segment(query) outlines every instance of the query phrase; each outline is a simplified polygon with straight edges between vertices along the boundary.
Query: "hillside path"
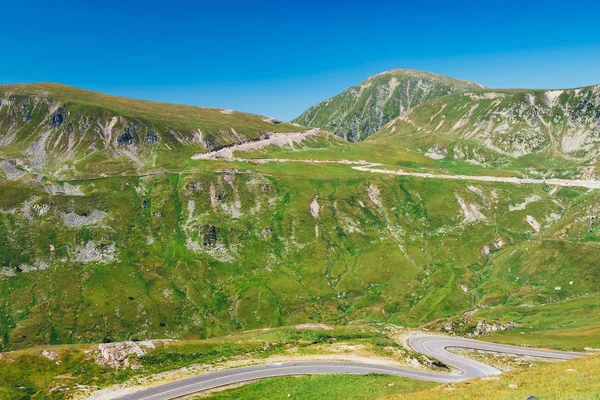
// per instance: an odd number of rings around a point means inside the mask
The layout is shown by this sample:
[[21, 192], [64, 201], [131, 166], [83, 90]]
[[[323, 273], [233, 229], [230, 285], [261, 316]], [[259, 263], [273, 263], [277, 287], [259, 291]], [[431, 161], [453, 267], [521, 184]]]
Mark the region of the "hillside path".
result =
[[351, 165], [353, 169], [365, 172], [424, 178], [463, 180], [471, 181], [494, 182], [517, 184], [544, 184], [552, 186], [579, 187], [583, 187], [591, 189], [600, 189], [600, 181], [596, 180], [567, 179], [551, 178], [546, 179], [528, 178], [506, 177], [479, 175], [455, 175], [435, 173], [406, 171], [401, 169], [394, 170], [378, 168], [384, 165], [382, 164], [365, 161], [333, 160], [290, 159], [274, 158], [227, 158], [228, 161], [247, 162], [262, 164], [272, 162], [279, 162], [284, 163], [299, 162], [315, 164], [325, 164], [329, 163], [338, 164]]

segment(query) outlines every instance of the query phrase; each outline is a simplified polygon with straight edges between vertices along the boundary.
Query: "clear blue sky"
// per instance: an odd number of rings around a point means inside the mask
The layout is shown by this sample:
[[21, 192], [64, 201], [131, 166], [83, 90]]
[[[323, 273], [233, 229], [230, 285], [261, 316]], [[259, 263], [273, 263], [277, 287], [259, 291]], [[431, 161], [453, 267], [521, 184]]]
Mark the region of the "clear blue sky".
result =
[[111, 0], [93, 1], [3, 1], [0, 28], [0, 83], [14, 83], [52, 81], [119, 95], [171, 102], [236, 109], [290, 120], [312, 104], [334, 95], [376, 73], [393, 68], [419, 69], [475, 81], [490, 87], [572, 87], [600, 83], [600, 4], [596, 1], [502, 1], [495, 5], [485, 1], [330, 1], [324, 0], [282, 1], [115, 1]]

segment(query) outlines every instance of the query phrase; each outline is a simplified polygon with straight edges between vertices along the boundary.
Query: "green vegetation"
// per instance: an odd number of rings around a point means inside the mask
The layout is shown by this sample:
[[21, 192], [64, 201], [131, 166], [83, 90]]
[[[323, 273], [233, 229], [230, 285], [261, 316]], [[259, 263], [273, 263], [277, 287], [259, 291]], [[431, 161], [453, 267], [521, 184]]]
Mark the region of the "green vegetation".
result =
[[[174, 371], [172, 378], [182, 378], [178, 369], [185, 367], [190, 369], [189, 374], [205, 372], [210, 368], [222, 368], [230, 366], [228, 362], [235, 362], [239, 365], [263, 362], [269, 357], [285, 355], [289, 357], [333, 353], [341, 356], [339, 345], [361, 347], [364, 356], [385, 357], [391, 360], [402, 361], [407, 352], [382, 330], [364, 326], [331, 328], [327, 330], [297, 329], [291, 327], [246, 332], [222, 338], [164, 343], [157, 342], [154, 349], [147, 349], [147, 354], [141, 357], [131, 354], [117, 365], [108, 365], [98, 350], [98, 346], [85, 345], [39, 346], [4, 354], [0, 360], [0, 399], [26, 399], [67, 398], [117, 383], [129, 382], [129, 384], [143, 383], [148, 376], [167, 371]], [[52, 360], [41, 354], [44, 350], [55, 354], [56, 358]], [[424, 384], [413, 386], [408, 387], [423, 388]], [[387, 391], [380, 394], [398, 392]]]
[[326, 129], [350, 141], [358, 141], [362, 140], [378, 131], [390, 121], [420, 104], [427, 101], [447, 94], [456, 90], [481, 90], [481, 86], [475, 83], [441, 76], [435, 74], [417, 71], [399, 69], [385, 72], [371, 77], [364, 82], [314, 106], [307, 110], [293, 121], [302, 125]]
[[[345, 165], [217, 163], [202, 161], [194, 173], [120, 177], [69, 182], [85, 195], [48, 194], [48, 184], [5, 182], [0, 187], [9, 187], [10, 196], [2, 196], [0, 232], [6, 245], [1, 247], [0, 312], [0, 346], [6, 350], [42, 343], [74, 343], [156, 338], [201, 338], [218, 336], [241, 330], [314, 321], [337, 325], [357, 321], [383, 321], [413, 327], [440, 318], [448, 318], [479, 306], [514, 306], [547, 304], [598, 293], [595, 241], [588, 240], [585, 217], [597, 196], [578, 188], [565, 188], [555, 191], [541, 185], [515, 185], [382, 176], [354, 170]], [[548, 225], [537, 235], [525, 219], [528, 214]], [[575, 244], [553, 238], [562, 232], [566, 223]], [[310, 203], [318, 194], [319, 216], [311, 215]], [[535, 201], [519, 207], [529, 197], [536, 196]], [[548, 250], [562, 247], [555, 257]], [[489, 319], [503, 319], [499, 313]]]
[[297, 126], [249, 114], [230, 111], [161, 103], [117, 97], [52, 83], [42, 83], [29, 85], [0, 85], [0, 159], [6, 158], [13, 168], [19, 168], [62, 179], [118, 175], [123, 172], [138, 173], [142, 170], [169, 169], [180, 170], [190, 163], [192, 154], [204, 151], [260, 138], [272, 132], [294, 132], [300, 130]]
[[[214, 363], [248, 354], [257, 359], [296, 347], [304, 354], [322, 351], [313, 345], [337, 340], [369, 342], [372, 354], [387, 355], [396, 345], [387, 335], [354, 330], [297, 334], [294, 329], [260, 332], [258, 340], [211, 339], [250, 330], [313, 323], [336, 325], [384, 323], [441, 330], [449, 323], [454, 333], [474, 334], [479, 323], [518, 327], [483, 337], [489, 340], [573, 350], [600, 346], [599, 198], [597, 191], [576, 187], [423, 178], [358, 171], [348, 164], [303, 162], [311, 160], [364, 160], [383, 164], [382, 168], [469, 175], [589, 178], [595, 176], [596, 138], [599, 118], [598, 87], [559, 91], [486, 90], [470, 83], [421, 73], [395, 71], [377, 76], [320, 106], [318, 114], [303, 117], [356, 141], [385, 126], [361, 143], [349, 143], [324, 131], [293, 146], [273, 146], [237, 154], [235, 160], [191, 160], [195, 153], [255, 140], [274, 132], [302, 131], [299, 127], [246, 114], [125, 99], [52, 84], [0, 86], [0, 352], [24, 349], [0, 360], [0, 384], [14, 398], [44, 397], [48, 388], [68, 383], [54, 379], [68, 374], [81, 384], [100, 386], [195, 363]], [[160, 346], [143, 358], [141, 371], [103, 369], [82, 352], [88, 343], [169, 338], [183, 341]], [[315, 377], [302, 380], [282, 379], [272, 396], [297, 384], [301, 394], [312, 386], [340, 390], [346, 377]], [[351, 126], [327, 117], [326, 109], [334, 106], [350, 118], [365, 109], [380, 115]], [[74, 345], [58, 349], [62, 361], [58, 365], [40, 355], [40, 346]], [[391, 95], [380, 111], [366, 98]], [[408, 86], [418, 92], [408, 104], [399, 92]], [[295, 161], [254, 162], [251, 158], [281, 158]], [[379, 377], [366, 377], [369, 387], [379, 387]], [[255, 386], [238, 389], [241, 396], [250, 396]]]
[[[522, 400], [534, 395], [537, 399], [552, 400], [575, 399], [596, 400], [600, 398], [600, 381], [596, 378], [600, 372], [600, 357], [594, 356], [557, 363], [552, 363], [523, 370], [518, 370], [500, 375], [497, 380], [481, 379], [470, 380], [460, 383], [443, 385], [416, 393], [411, 393], [408, 398], [416, 400], [426, 399], [453, 400], [479, 399], [502, 400]], [[390, 396], [381, 398], [388, 400], [406, 398], [406, 396]]]
[[419, 391], [437, 385], [433, 383], [391, 376], [370, 375], [366, 376], [332, 375], [314, 375], [310, 376], [277, 378], [261, 381], [237, 388], [215, 393], [207, 396], [201, 396], [196, 399], [224, 400], [229, 399], [280, 399], [284, 398], [308, 400], [327, 399], [369, 400], [382, 396], [409, 393]]

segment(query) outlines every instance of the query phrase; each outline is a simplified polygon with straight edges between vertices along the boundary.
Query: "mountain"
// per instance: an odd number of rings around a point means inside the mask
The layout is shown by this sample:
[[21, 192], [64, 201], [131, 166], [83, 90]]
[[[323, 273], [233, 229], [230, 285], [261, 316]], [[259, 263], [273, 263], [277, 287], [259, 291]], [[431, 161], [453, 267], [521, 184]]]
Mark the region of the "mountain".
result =
[[431, 73], [404, 69], [395, 69], [372, 76], [362, 83], [343, 92], [308, 109], [293, 121], [301, 125], [325, 129], [350, 141], [358, 141], [363, 140], [379, 130], [390, 121], [399, 116], [404, 115], [413, 108], [422, 103], [453, 92], [469, 90], [479, 90], [483, 88], [480, 84], [442, 76]]
[[[589, 178], [600, 158], [600, 85], [575, 89], [557, 90], [484, 90], [460, 92], [437, 98], [416, 107], [406, 114], [393, 120], [377, 134], [369, 139], [375, 142], [394, 136], [406, 147], [430, 158], [440, 160], [463, 160], [479, 166], [499, 161], [526, 164], [541, 171], [563, 167], [566, 174], [577, 171], [576, 167], [585, 167]], [[586, 177], [584, 170], [580, 170], [581, 176]]]
[[258, 139], [272, 132], [298, 132], [298, 127], [269, 118], [227, 110], [168, 104], [118, 97], [51, 83], [0, 86], [0, 156], [11, 161], [4, 161], [4, 169], [20, 169], [34, 171], [60, 171], [60, 176], [76, 176], [87, 173], [112, 172], [118, 168], [125, 170], [165, 167], [177, 165], [177, 160], [188, 160], [188, 154]]
[[[245, 330], [300, 324], [388, 323], [408, 327], [432, 327], [476, 336], [490, 326], [515, 327], [533, 337], [559, 331], [590, 338], [600, 324], [600, 314], [593, 311], [600, 293], [600, 264], [598, 260], [600, 195], [587, 187], [539, 181], [523, 183], [491, 179], [500, 175], [521, 175], [533, 167], [576, 174], [594, 163], [598, 102], [598, 87], [560, 91], [459, 89], [416, 105], [363, 142], [349, 142], [325, 132], [308, 135], [301, 127], [247, 114], [126, 99], [50, 84], [2, 87], [0, 129], [0, 352], [41, 344], [61, 344], [158, 338], [190, 339], [220, 336]], [[398, 170], [434, 172], [438, 175], [394, 175]], [[463, 176], [477, 174], [491, 178], [475, 180]], [[590, 313], [572, 312], [586, 306]]]

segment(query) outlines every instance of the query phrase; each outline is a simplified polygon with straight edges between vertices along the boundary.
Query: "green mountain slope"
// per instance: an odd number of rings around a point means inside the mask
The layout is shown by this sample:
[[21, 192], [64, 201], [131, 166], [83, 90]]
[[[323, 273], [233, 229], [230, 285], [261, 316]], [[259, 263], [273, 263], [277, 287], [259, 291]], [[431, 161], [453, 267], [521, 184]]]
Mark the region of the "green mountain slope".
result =
[[[354, 321], [384, 321], [411, 326], [453, 316], [479, 306], [547, 304], [598, 292], [597, 235], [588, 233], [587, 209], [599, 198], [583, 189], [564, 188], [557, 191], [540, 185], [522, 186], [381, 176], [357, 172], [346, 166], [307, 165], [280, 163], [254, 164], [199, 161], [196, 171], [54, 183], [1, 182], [0, 227], [0, 342], [4, 350], [39, 343], [68, 343], [145, 338], [207, 337], [247, 329], [311, 322], [342, 324]], [[564, 218], [572, 234], [554, 268], [558, 273], [542, 274], [550, 261], [542, 255], [563, 239], [544, 236]], [[504, 264], [527, 254], [539, 254], [507, 274]], [[530, 215], [540, 224], [539, 234], [528, 221]], [[579, 324], [595, 323], [589, 318]]]
[[351, 141], [360, 141], [381, 129], [386, 124], [393, 119], [404, 114], [416, 106], [426, 101], [457, 91], [483, 89], [476, 83], [446, 77], [430, 73], [403, 69], [388, 71], [371, 77], [359, 85], [352, 87], [332, 98], [318, 104], [308, 109], [293, 121], [305, 126], [323, 128]]
[[117, 170], [135, 170], [164, 167], [182, 167], [192, 153], [257, 139], [271, 132], [298, 132], [298, 127], [263, 117], [230, 111], [161, 103], [117, 97], [52, 83], [41, 84], [0, 86], [0, 156], [10, 160], [3, 163], [3, 169], [19, 174], [15, 169], [43, 172], [58, 171], [59, 177], [70, 177], [103, 172], [111, 173]]
[[369, 139], [373, 143], [389, 144], [391, 140], [400, 143], [404, 148], [431, 159], [448, 161], [453, 160], [467, 162], [471, 164], [498, 168], [510, 165], [532, 172], [564, 169], [564, 175], [592, 176], [600, 154], [600, 85], [576, 89], [562, 90], [492, 90], [456, 93], [427, 102], [413, 109], [410, 113], [391, 122], [380, 132]]

